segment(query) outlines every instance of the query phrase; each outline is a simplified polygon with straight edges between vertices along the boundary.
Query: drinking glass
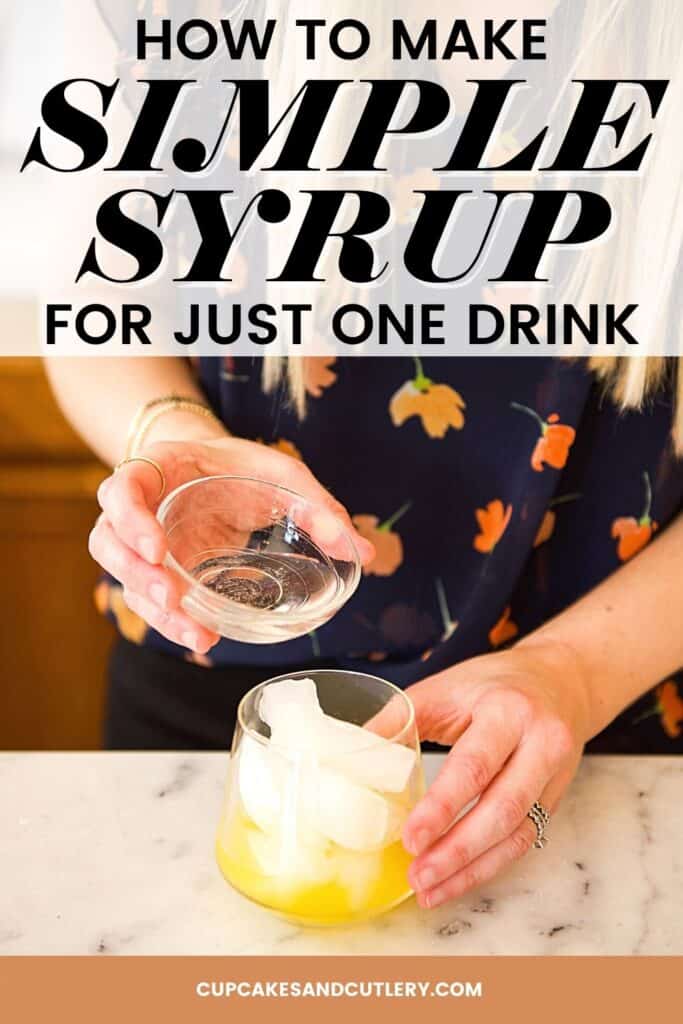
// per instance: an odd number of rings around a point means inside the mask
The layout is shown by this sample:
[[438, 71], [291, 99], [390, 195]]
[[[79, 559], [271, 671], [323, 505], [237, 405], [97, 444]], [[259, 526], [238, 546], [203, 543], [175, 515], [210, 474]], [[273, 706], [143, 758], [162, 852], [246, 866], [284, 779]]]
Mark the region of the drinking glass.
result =
[[254, 479], [232, 476], [215, 476], [194, 480], [174, 490], [162, 503], [157, 514], [168, 541], [167, 566], [181, 577], [187, 588], [181, 604], [191, 616], [211, 630], [234, 640], [253, 643], [271, 643], [288, 640], [312, 632], [330, 619], [354, 592], [360, 579], [360, 560], [350, 532], [328, 510], [281, 486]]
[[[274, 678], [252, 689], [241, 701], [232, 749], [226, 794], [216, 842], [217, 862], [227, 882], [249, 899], [300, 923], [317, 926], [338, 925], [376, 916], [396, 906], [411, 895], [407, 874], [411, 859], [401, 842], [402, 824], [425, 790], [413, 706], [405, 693], [384, 680], [360, 673], [332, 670], [319, 670]], [[312, 680], [321, 709], [310, 712], [291, 693], [279, 701], [277, 723], [274, 718], [273, 687], [285, 680]], [[271, 703], [270, 718], [262, 709]]]

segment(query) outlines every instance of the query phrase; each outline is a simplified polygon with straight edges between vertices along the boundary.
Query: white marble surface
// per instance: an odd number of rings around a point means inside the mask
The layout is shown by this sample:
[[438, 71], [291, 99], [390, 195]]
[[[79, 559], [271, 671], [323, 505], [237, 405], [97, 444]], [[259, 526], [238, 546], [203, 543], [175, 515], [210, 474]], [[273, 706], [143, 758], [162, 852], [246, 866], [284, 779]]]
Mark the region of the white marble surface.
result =
[[[42, 954], [339, 955], [683, 954], [683, 758], [589, 758], [553, 823], [551, 844], [542, 852], [535, 851], [502, 877], [456, 904], [429, 913], [411, 903], [372, 923], [343, 930], [314, 931], [293, 926], [248, 903], [224, 883], [213, 861], [213, 838], [227, 766], [225, 755], [140, 753], [56, 754], [0, 754], [0, 955]], [[432, 775], [438, 763], [430, 757], [427, 771]]]

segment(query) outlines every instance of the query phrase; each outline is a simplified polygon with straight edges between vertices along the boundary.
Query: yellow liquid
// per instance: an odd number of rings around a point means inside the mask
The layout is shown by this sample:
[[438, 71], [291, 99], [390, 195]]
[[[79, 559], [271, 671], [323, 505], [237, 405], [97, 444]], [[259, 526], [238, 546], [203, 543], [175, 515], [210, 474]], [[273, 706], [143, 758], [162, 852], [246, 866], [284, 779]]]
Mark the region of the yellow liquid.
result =
[[[412, 893], [406, 875], [412, 859], [399, 841], [372, 853], [359, 853], [343, 849], [332, 842], [325, 844], [324, 850], [316, 849], [313, 857], [305, 849], [292, 851], [291, 869], [274, 866], [269, 874], [256, 854], [269, 840], [241, 811], [237, 811], [230, 821], [221, 824], [216, 845], [216, 855], [219, 868], [228, 882], [245, 896], [300, 923], [318, 926], [342, 925], [383, 913], [400, 903]], [[307, 861], [314, 865], [313, 878], [307, 871]]]

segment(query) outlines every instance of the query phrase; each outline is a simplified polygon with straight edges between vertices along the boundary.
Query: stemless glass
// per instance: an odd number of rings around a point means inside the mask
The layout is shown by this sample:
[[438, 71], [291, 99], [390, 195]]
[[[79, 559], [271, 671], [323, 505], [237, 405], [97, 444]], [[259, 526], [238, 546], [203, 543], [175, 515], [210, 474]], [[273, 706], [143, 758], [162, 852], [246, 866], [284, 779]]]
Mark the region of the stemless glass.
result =
[[[216, 841], [217, 864], [228, 882], [249, 899], [297, 922], [315, 926], [339, 925], [375, 916], [395, 907], [412, 894], [406, 875], [411, 859], [401, 843], [402, 824], [425, 790], [414, 711], [407, 694], [382, 679], [360, 673], [332, 670], [318, 670], [279, 676], [252, 689], [241, 701], [233, 744], [224, 805]], [[313, 680], [320, 706], [311, 718], [306, 711], [305, 729], [295, 729], [297, 704], [290, 695], [280, 709], [278, 729], [269, 729], [260, 713], [274, 692], [271, 688], [285, 680]]]
[[283, 487], [260, 480], [231, 476], [218, 476], [196, 479], [176, 489], [164, 500], [156, 514], [169, 542], [166, 564], [182, 578], [188, 588], [181, 603], [187, 612], [204, 626], [230, 639], [253, 643], [272, 643], [306, 635], [328, 621], [354, 592], [360, 579], [360, 560], [350, 533], [328, 510]]

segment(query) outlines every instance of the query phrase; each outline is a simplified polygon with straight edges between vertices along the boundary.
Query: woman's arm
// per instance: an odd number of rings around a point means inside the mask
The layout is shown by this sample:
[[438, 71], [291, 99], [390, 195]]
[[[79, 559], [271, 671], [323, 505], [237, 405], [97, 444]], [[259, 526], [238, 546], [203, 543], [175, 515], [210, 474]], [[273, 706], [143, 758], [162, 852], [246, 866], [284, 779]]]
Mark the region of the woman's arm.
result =
[[[421, 738], [454, 746], [435, 782], [408, 819], [403, 835], [407, 849], [417, 857], [411, 868], [411, 881], [423, 906], [437, 906], [485, 882], [529, 850], [537, 834], [526, 813], [536, 799], [553, 811], [575, 774], [585, 743], [638, 697], [683, 664], [683, 517], [679, 517], [656, 541], [581, 600], [509, 650], [472, 659], [411, 686]], [[476, 806], [456, 823], [465, 807], [478, 798]]]
[[[66, 417], [86, 442], [106, 464], [115, 465], [124, 457], [129, 427], [137, 410], [150, 400], [174, 394], [206, 401], [190, 370], [189, 364], [181, 358], [114, 358], [96, 357], [86, 358], [57, 357], [45, 360], [46, 370], [55, 394]], [[158, 440], [208, 440], [226, 436], [226, 430], [218, 423], [191, 413], [173, 410], [167, 413], [152, 424], [147, 439], [148, 444]]]
[[626, 707], [654, 685], [683, 666], [683, 516], [680, 516], [634, 560], [622, 567], [577, 603], [536, 631], [518, 645], [530, 649], [553, 649], [575, 665], [585, 690], [588, 739], [600, 732]]

